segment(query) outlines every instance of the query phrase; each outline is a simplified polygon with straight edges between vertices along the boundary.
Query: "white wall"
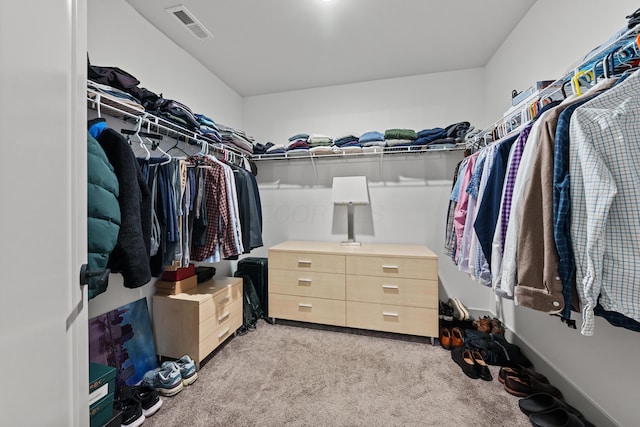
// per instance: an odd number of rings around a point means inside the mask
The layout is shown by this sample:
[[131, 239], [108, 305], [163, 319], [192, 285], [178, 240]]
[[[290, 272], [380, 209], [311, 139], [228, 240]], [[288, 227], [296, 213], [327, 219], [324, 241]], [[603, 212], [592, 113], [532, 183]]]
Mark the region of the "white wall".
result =
[[[205, 114], [215, 121], [236, 128], [242, 129], [242, 98], [213, 74], [144, 19], [124, 0], [88, 0], [88, 34], [87, 47], [92, 64], [106, 66], [116, 66], [134, 75], [140, 82], [140, 87], [144, 87], [169, 99], [174, 99], [187, 105], [193, 112]], [[148, 297], [154, 293], [153, 283], [136, 289], [126, 289], [122, 283], [122, 275], [112, 273], [107, 291], [89, 301], [89, 318], [93, 317], [143, 297]], [[218, 273], [227, 274], [232, 270], [228, 261], [217, 264]]]
[[317, 133], [337, 136], [350, 132], [383, 131], [389, 128], [409, 128], [418, 131], [426, 128], [443, 127], [456, 122], [465, 121], [480, 125], [485, 120], [483, 111], [484, 87], [484, 69], [471, 69], [461, 71], [390, 79], [249, 97], [243, 99], [244, 130], [264, 142], [285, 143], [290, 136], [300, 132]]
[[486, 103], [486, 125], [493, 123], [511, 106], [511, 93], [513, 89], [520, 91], [525, 90], [538, 80], [554, 80], [562, 77], [594, 48], [598, 46], [627, 24], [626, 16], [636, 10], [639, 6], [635, 0], [618, 0], [605, 3], [594, 0], [565, 0], [561, 1], [547, 0], [538, 0], [504, 42], [485, 67]]
[[[330, 189], [333, 176], [364, 175], [368, 176], [371, 204], [367, 207], [356, 207], [356, 237], [364, 242], [414, 243], [428, 245], [440, 258], [441, 297], [463, 295], [470, 308], [487, 309], [488, 289], [467, 282], [466, 278], [443, 254], [445, 224], [452, 176], [456, 163], [462, 159], [462, 152], [436, 153], [406, 155], [386, 155], [382, 160], [377, 156], [343, 159], [317, 159], [314, 166], [309, 160], [258, 161], [258, 176], [263, 206], [265, 248], [257, 256], [266, 256], [266, 248], [285, 240], [344, 240], [346, 236], [346, 209], [332, 207]], [[462, 71], [391, 79], [250, 97], [243, 99], [245, 130], [265, 141], [284, 144], [290, 136], [300, 132], [325, 134], [336, 136], [350, 132], [383, 131], [389, 128], [408, 128], [416, 130], [448, 125], [459, 121], [480, 122], [484, 117], [483, 69], [471, 69]]]
[[[557, 377], [550, 371], [557, 384], [567, 380], [583, 393], [585, 397], [573, 394], [566, 396], [569, 401], [582, 404], [581, 408], [598, 426], [612, 424], [611, 420], [601, 418], [588, 407], [595, 404], [618, 424], [624, 426], [638, 425], [638, 417], [635, 410], [638, 400], [638, 371], [633, 363], [640, 352], [640, 340], [637, 332], [613, 327], [601, 318], [596, 318], [596, 329], [594, 337], [584, 337], [579, 333], [580, 316], [575, 314], [579, 330], [568, 329], [558, 318], [513, 305], [511, 301], [503, 301], [506, 322], [523, 342], [535, 349], [539, 363], [548, 363], [562, 375]], [[536, 80], [560, 78], [587, 53], [604, 42], [627, 23], [625, 16], [639, 8], [637, 2], [628, 0], [604, 3], [593, 0], [583, 1], [568, 1], [538, 0], [494, 56], [486, 68], [487, 99], [486, 103], [487, 123], [493, 123], [510, 105], [511, 89], [523, 90]]]
[[88, 50], [92, 64], [104, 66], [116, 66], [134, 75], [140, 82], [140, 87], [144, 87], [169, 99], [173, 99], [186, 105], [195, 113], [205, 114], [216, 121], [235, 128], [242, 129], [242, 100], [240, 96], [217, 77], [204, 68], [201, 64], [154, 27], [124, 0], [88, 0]]

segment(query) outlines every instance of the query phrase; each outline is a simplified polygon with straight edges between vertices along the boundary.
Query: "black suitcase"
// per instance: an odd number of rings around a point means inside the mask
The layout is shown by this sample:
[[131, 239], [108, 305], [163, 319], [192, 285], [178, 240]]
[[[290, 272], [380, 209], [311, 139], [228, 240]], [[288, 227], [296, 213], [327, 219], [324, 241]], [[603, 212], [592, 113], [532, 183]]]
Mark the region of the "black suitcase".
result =
[[262, 311], [264, 314], [264, 318], [268, 320], [268, 258], [252, 257], [242, 258], [238, 263], [237, 272], [250, 276], [261, 304]]

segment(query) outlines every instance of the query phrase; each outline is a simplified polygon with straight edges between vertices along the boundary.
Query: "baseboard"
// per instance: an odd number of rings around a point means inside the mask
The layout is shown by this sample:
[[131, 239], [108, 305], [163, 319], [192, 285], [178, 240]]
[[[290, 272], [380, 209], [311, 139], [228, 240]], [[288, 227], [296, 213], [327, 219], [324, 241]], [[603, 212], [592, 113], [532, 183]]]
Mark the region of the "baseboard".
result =
[[[608, 413], [589, 397], [585, 395], [571, 379], [566, 376], [550, 361], [542, 354], [537, 351], [533, 345], [521, 338], [505, 324], [505, 337], [510, 342], [519, 346], [524, 354], [533, 364], [536, 370], [545, 375], [553, 385], [559, 388], [562, 392], [567, 402], [581, 411], [590, 422], [599, 427], [621, 427]], [[496, 314], [486, 310], [475, 309], [467, 307], [472, 319], [477, 319], [485, 316], [496, 317]]]
[[589, 397], [585, 395], [571, 379], [566, 376], [551, 362], [543, 355], [537, 352], [533, 346], [525, 340], [509, 329], [507, 329], [508, 335], [505, 335], [509, 341], [519, 346], [521, 350], [532, 362], [536, 370], [547, 376], [552, 384], [561, 390], [567, 402], [582, 412], [583, 414], [590, 422], [599, 427], [620, 427], [620, 425], [611, 418], [608, 413]]

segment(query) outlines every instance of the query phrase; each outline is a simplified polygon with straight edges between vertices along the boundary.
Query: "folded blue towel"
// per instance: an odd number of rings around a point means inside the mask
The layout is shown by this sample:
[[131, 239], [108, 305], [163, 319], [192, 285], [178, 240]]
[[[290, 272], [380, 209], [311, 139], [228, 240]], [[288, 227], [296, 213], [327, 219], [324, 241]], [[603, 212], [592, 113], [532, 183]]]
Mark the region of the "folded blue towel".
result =
[[376, 141], [384, 141], [384, 136], [385, 135], [380, 132], [375, 131], [371, 131], [365, 133], [360, 136], [359, 141], [361, 143]]

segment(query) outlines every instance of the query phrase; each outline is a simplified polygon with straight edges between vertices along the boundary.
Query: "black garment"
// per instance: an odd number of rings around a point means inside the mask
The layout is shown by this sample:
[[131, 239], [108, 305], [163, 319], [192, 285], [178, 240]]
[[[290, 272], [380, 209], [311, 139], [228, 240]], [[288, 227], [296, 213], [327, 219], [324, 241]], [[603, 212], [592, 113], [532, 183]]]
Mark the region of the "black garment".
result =
[[242, 231], [242, 239], [243, 253], [246, 254], [250, 252], [250, 231], [249, 226], [251, 218], [250, 217], [250, 212], [247, 208], [249, 205], [249, 195], [247, 177], [240, 168], [234, 165], [230, 165], [234, 175], [240, 224], [240, 228]]
[[151, 201], [150, 192], [133, 152], [122, 135], [112, 129], [107, 128], [99, 135], [98, 140], [114, 168], [115, 173], [118, 179], [120, 190], [119, 201], [121, 212], [122, 220], [117, 244], [112, 253], [108, 265], [114, 273], [122, 273], [124, 280], [124, 286], [128, 288], [134, 288], [142, 286], [150, 281], [151, 275], [149, 264], [151, 219], [150, 214], [150, 205]]
[[253, 249], [263, 246], [262, 233], [262, 215], [259, 195], [255, 178], [252, 174], [243, 168], [231, 164], [230, 166], [234, 173], [240, 221], [240, 225], [242, 232], [243, 253], [248, 253]]
[[263, 222], [262, 215], [261, 200], [258, 188], [257, 180], [253, 174], [247, 173], [250, 182], [253, 189], [255, 206], [251, 208], [253, 212], [251, 224], [251, 250], [263, 246], [262, 233]]

